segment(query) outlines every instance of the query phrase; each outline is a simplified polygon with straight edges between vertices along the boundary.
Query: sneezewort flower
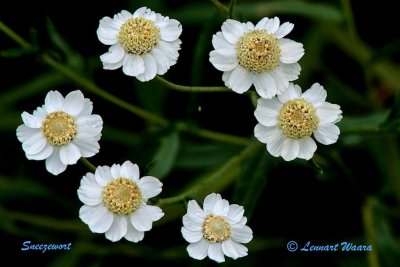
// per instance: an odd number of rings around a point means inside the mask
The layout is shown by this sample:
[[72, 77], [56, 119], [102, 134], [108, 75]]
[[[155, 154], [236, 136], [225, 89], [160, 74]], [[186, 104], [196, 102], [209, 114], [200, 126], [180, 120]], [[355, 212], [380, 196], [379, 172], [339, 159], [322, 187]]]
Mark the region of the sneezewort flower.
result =
[[164, 214], [159, 207], [146, 204], [148, 199], [158, 195], [162, 190], [162, 184], [157, 178], [150, 176], [146, 176], [139, 178], [139, 169], [137, 165], [129, 161], [125, 161], [122, 165], [116, 164], [110, 166], [101, 166], [97, 167], [95, 173], [88, 173], [82, 178], [80, 186], [78, 190], [78, 197], [84, 203], [79, 212], [79, 216], [83, 222], [87, 224], [92, 232], [97, 233], [105, 233], [105, 237], [114, 242], [119, 240], [123, 237], [128, 240], [136, 243], [142, 240], [144, 236], [144, 232], [151, 230], [153, 222], [159, 220]]
[[315, 142], [311, 137], [313, 134], [317, 141], [325, 145], [333, 144], [337, 141], [340, 133], [339, 129], [335, 124], [342, 119], [342, 112], [339, 105], [329, 103], [325, 101], [327, 93], [323, 87], [318, 83], [314, 83], [311, 88], [302, 93], [301, 88], [297, 85], [290, 83], [288, 90], [273, 99], [265, 99], [261, 98], [258, 100], [257, 107], [254, 114], [259, 123], [255, 127], [255, 137], [260, 141], [266, 144], [267, 149], [270, 154], [276, 157], [281, 156], [284, 160], [288, 161], [299, 158], [308, 160], [312, 158], [317, 146]]
[[105, 17], [101, 19], [97, 31], [97, 35], [100, 41], [106, 45], [110, 45], [109, 51], [100, 57], [104, 69], [114, 70], [122, 67], [123, 72], [127, 75], [136, 77], [140, 81], [148, 81], [154, 78], [156, 74], [161, 75], [165, 74], [171, 66], [177, 62], [181, 42], [179, 38], [182, 31], [182, 26], [176, 19], [170, 19], [145, 7], [137, 9], [132, 15], [129, 11], [124, 10], [114, 16], [113, 18]]
[[244, 212], [244, 207], [234, 204], [229, 205], [228, 201], [221, 198], [221, 195], [216, 193], [210, 193], [204, 200], [203, 210], [194, 199], [189, 201], [187, 212], [183, 217], [183, 227], [180, 229], [185, 240], [190, 243], [187, 248], [189, 256], [198, 260], [202, 260], [207, 256], [211, 259], [217, 262], [225, 262], [224, 255], [235, 259], [246, 256], [248, 249], [241, 243], [247, 243], [251, 241], [253, 236], [252, 231], [246, 224], [247, 218], [243, 216]]
[[31, 114], [23, 112], [21, 116], [24, 124], [20, 125], [16, 131], [17, 138], [22, 143], [22, 147], [25, 152], [26, 156], [29, 160], [46, 160], [46, 169], [52, 174], [57, 175], [64, 171], [68, 165], [75, 164], [80, 157], [90, 157], [98, 153], [100, 147], [98, 142], [100, 138], [103, 124], [102, 118], [98, 115], [92, 114], [93, 104], [90, 100], [84, 97], [81, 91], [77, 90], [68, 94], [65, 98], [57, 91], [52, 91], [48, 92], [45, 98], [45, 104], [41, 107], [39, 107]]
[[222, 78], [226, 86], [238, 93], [244, 93], [254, 84], [256, 91], [261, 97], [269, 99], [285, 91], [289, 87], [289, 82], [297, 79], [300, 73], [301, 66], [297, 63], [304, 54], [304, 50], [302, 44], [286, 38], [283, 38], [292, 31], [294, 24], [286, 22], [281, 25], [278, 17], [270, 18], [264, 17], [254, 26], [251, 22], [243, 23], [230, 19], [226, 20], [221, 27], [222, 31], [218, 32], [213, 36], [212, 43], [215, 50], [210, 52], [210, 61], [216, 69], [224, 72]]

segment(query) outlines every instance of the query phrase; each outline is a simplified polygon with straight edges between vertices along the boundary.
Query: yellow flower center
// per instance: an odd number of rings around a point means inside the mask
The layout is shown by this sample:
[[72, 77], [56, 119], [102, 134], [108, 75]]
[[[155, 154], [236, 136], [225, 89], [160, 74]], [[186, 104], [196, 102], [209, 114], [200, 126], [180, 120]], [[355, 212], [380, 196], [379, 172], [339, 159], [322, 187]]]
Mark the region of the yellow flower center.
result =
[[220, 243], [232, 236], [232, 232], [231, 228], [229, 224], [223, 217], [212, 214], [208, 215], [203, 225], [202, 230], [203, 235], [205, 239], [212, 243]]
[[47, 116], [44, 120], [42, 126], [42, 131], [45, 137], [49, 143], [55, 146], [60, 146], [65, 145], [71, 142], [74, 138], [77, 132], [77, 127], [74, 118], [70, 115], [62, 111], [57, 111], [49, 114]]
[[137, 184], [131, 180], [124, 178], [118, 178], [113, 180], [105, 186], [102, 193], [104, 205], [108, 208], [109, 211], [115, 213], [119, 215], [126, 215], [136, 210], [140, 207], [142, 199], [142, 195], [140, 190]]
[[236, 44], [237, 58], [240, 65], [245, 68], [252, 72], [259, 73], [273, 70], [278, 66], [279, 62], [281, 49], [278, 41], [273, 35], [269, 34], [264, 30], [254, 30], [242, 35]]
[[151, 51], [152, 48], [157, 45], [160, 35], [160, 29], [155, 25], [153, 21], [139, 17], [131, 18], [127, 20], [121, 25], [119, 34], [118, 35], [118, 39], [119, 43], [123, 44], [127, 52], [138, 55], [141, 55]]
[[300, 139], [310, 137], [314, 130], [318, 127], [319, 119], [312, 104], [303, 99], [296, 99], [288, 102], [282, 107], [279, 113], [278, 122], [278, 126], [282, 131], [287, 138], [296, 139]]

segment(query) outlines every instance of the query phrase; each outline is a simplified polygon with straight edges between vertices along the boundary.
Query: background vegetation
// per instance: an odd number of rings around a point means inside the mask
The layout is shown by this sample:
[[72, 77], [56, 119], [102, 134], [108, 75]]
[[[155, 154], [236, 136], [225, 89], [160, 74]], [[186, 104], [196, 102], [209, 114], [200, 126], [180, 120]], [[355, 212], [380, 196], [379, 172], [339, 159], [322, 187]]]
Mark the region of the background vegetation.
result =
[[[222, 7], [216, 1], [196, 0], [189, 1], [127, 0], [109, 2], [55, 1], [51, 4], [34, 1], [3, 3], [0, 12], [0, 141], [0, 226], [3, 262], [10, 258], [15, 265], [26, 261], [38, 266], [108, 266], [118, 261], [137, 266], [147, 264], [198, 266], [218, 265], [210, 260], [198, 261], [191, 259], [185, 249], [188, 243], [180, 236], [181, 217], [185, 212], [184, 200], [193, 198], [201, 202], [209, 192], [219, 192], [231, 202], [245, 206], [249, 226], [254, 230], [254, 239], [248, 246], [250, 255], [235, 261], [228, 259], [222, 266], [357, 266], [383, 267], [397, 266], [400, 261], [399, 233], [400, 225], [400, 157], [399, 152], [400, 110], [400, 38], [396, 1], [384, 0], [379, 1], [239, 0], [233, 11], [238, 20], [255, 22], [266, 16], [280, 16], [281, 22], [290, 21], [296, 26], [288, 38], [304, 43], [306, 53], [300, 61], [302, 72], [297, 83], [305, 90], [315, 82], [321, 83], [328, 92], [328, 101], [342, 106], [344, 118], [338, 125], [342, 131], [337, 144], [319, 147], [313, 160], [285, 162], [266, 153], [264, 146], [254, 139], [253, 130], [256, 123], [252, 95], [240, 95], [233, 93], [191, 93], [172, 90], [156, 80], [142, 83], [124, 75], [121, 70], [103, 71], [99, 57], [109, 48], [99, 42], [96, 35], [99, 20], [125, 9], [132, 12], [144, 5], [183, 24], [182, 45], [178, 62], [164, 77], [176, 84], [222, 86], [221, 74], [208, 61], [212, 35], [218, 31], [226, 17], [230, 1], [222, 1]], [[100, 234], [93, 234], [77, 215], [81, 204], [76, 194], [81, 178], [88, 170], [83, 164], [72, 165], [58, 177], [46, 172], [44, 162], [28, 161], [15, 134], [16, 127], [22, 123], [20, 115], [23, 111], [31, 112], [42, 103], [48, 90], [59, 90], [63, 95], [80, 88], [94, 103], [94, 113], [103, 116], [104, 127], [100, 153], [89, 160], [95, 165], [109, 165], [129, 160], [139, 164], [142, 173], [156, 176], [163, 180], [164, 188], [156, 202], [167, 213], [138, 245], [123, 240], [114, 244]], [[286, 245], [292, 239], [303, 245], [308, 241], [319, 245], [349, 242], [374, 246], [372, 252], [287, 252]], [[27, 240], [37, 243], [72, 243], [71, 251], [21, 251], [22, 243]]]

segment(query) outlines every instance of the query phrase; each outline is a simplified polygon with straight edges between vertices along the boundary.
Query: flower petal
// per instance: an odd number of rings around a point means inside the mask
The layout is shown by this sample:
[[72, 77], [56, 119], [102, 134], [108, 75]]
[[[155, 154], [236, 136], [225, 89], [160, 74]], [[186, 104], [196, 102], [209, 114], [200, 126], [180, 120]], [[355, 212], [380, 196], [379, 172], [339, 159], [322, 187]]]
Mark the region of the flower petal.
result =
[[224, 71], [230, 71], [234, 69], [234, 68], [238, 66], [238, 62], [236, 58], [236, 57], [229, 55], [221, 54], [218, 50], [214, 50], [210, 52], [209, 56], [210, 56], [209, 60], [217, 70]]
[[77, 138], [76, 136], [72, 142], [72, 144], [76, 145], [78, 148], [80, 152], [81, 156], [87, 158], [87, 157], [91, 157], [98, 153], [100, 148], [100, 146], [98, 142], [96, 140], [92, 139], [86, 139]]
[[281, 131], [281, 130], [275, 127], [265, 127], [269, 129], [265, 129], [265, 130], [270, 132], [265, 134], [267, 134], [267, 151], [273, 156], [278, 157], [282, 154], [283, 144], [285, 140], [285, 137]]
[[182, 25], [177, 20], [173, 19], [169, 19], [166, 25], [162, 27], [160, 27], [160, 37], [165, 41], [173, 41], [179, 38], [182, 32]]
[[273, 34], [278, 30], [280, 25], [280, 21], [278, 17], [275, 17], [270, 19], [265, 23], [264, 28], [268, 33]]
[[234, 241], [242, 243], [248, 243], [252, 240], [253, 236], [253, 232], [252, 232], [251, 228], [245, 225], [235, 226], [237, 225], [231, 225], [233, 233], [232, 237], [231, 237]]
[[191, 257], [198, 260], [202, 260], [206, 257], [208, 253], [208, 249], [210, 244], [204, 239], [201, 239], [200, 241], [193, 243], [189, 244], [187, 248], [187, 251], [190, 257]]
[[54, 149], [53, 146], [47, 143], [46, 143], [45, 147], [39, 152], [35, 154], [32, 154], [26, 153], [26, 157], [30, 160], [43, 160], [47, 158], [52, 154]]
[[66, 170], [67, 165], [63, 164], [60, 159], [59, 153], [59, 149], [58, 148], [54, 148], [54, 150], [50, 157], [47, 158], [45, 163], [47, 171], [53, 174], [53, 175], [57, 175], [61, 173]]
[[209, 214], [213, 212], [214, 206], [217, 201], [222, 199], [221, 195], [217, 193], [212, 193], [208, 195], [204, 198], [203, 208], [206, 214]]
[[200, 218], [202, 217], [195, 215], [197, 214], [192, 214], [186, 213], [182, 218], [183, 225], [189, 230], [194, 231], [200, 231], [202, 230], [202, 226], [204, 223], [204, 218]]
[[263, 126], [263, 125], [259, 123], [255, 126], [254, 133], [255, 137], [261, 142], [263, 143], [267, 143], [268, 137], [268, 128], [271, 128], [269, 127]]
[[229, 207], [229, 211], [227, 217], [227, 221], [228, 219], [229, 224], [233, 224], [239, 222], [243, 216], [244, 212], [244, 208], [242, 206], [235, 204], [231, 204]]
[[279, 39], [283, 38], [284, 37], [288, 34], [293, 30], [294, 24], [287, 22], [286, 22], [281, 25], [280, 26], [275, 33], [275, 36]]
[[115, 45], [110, 46], [109, 51], [106, 53], [100, 56], [100, 60], [104, 63], [102, 64], [114, 64], [120, 62], [124, 57], [126, 53], [124, 49], [123, 45], [119, 44], [115, 44]]
[[225, 217], [226, 216], [228, 215], [229, 207], [229, 203], [228, 201], [224, 199], [221, 199], [216, 201], [214, 206], [213, 209], [213, 214], [214, 214]]
[[290, 161], [295, 159], [299, 154], [299, 148], [300, 146], [298, 140], [288, 139], [286, 139], [283, 143], [281, 155], [284, 160], [286, 161]]
[[129, 76], [136, 76], [144, 72], [145, 71], [145, 67], [143, 57], [139, 55], [127, 54], [124, 59], [123, 65], [122, 67], [123, 73]]
[[146, 205], [142, 205], [141, 207], [130, 215], [130, 220], [132, 224], [137, 230], [142, 231], [147, 231], [151, 230], [153, 221], [156, 221], [160, 219], [164, 214], [160, 208], [155, 206]]
[[185, 240], [190, 243], [192, 243], [200, 241], [203, 237], [203, 235], [201, 231], [192, 231], [186, 228], [187, 227], [182, 227], [181, 230], [182, 235]]
[[78, 197], [85, 205], [89, 205], [92, 206], [100, 204], [102, 201], [102, 193], [103, 187], [100, 186], [95, 179], [95, 175], [91, 173], [87, 173], [85, 177], [84, 175], [82, 179], [81, 178], [80, 186], [77, 192], [78, 193]]
[[253, 80], [253, 74], [251, 73], [247, 70], [239, 65], [232, 71], [232, 73], [229, 78], [228, 82], [231, 87], [232, 90], [236, 92], [241, 94], [245, 92], [251, 87]]
[[112, 178], [111, 169], [109, 166], [98, 166], [96, 169], [95, 174], [95, 178], [98, 184], [103, 187], [107, 185]]
[[275, 82], [277, 94], [279, 95], [287, 90], [289, 86], [289, 82], [286, 78], [284, 74], [280, 68], [278, 67], [270, 72], [270, 74], [273, 78]]
[[120, 173], [121, 177], [128, 178], [136, 182], [139, 181], [139, 168], [137, 164], [133, 164], [130, 160], [126, 161], [121, 165]]
[[342, 112], [340, 109], [340, 106], [336, 104], [332, 104], [327, 102], [323, 102], [317, 106], [316, 113], [320, 120], [320, 123], [333, 123], [337, 121]]
[[217, 33], [213, 35], [212, 42], [212, 44], [215, 50], [219, 52], [221, 54], [227, 56], [235, 56], [236, 54], [235, 45], [232, 44], [227, 41], [224, 37], [222, 33], [223, 32], [217, 32]]
[[311, 87], [302, 94], [302, 98], [303, 98], [307, 100], [313, 104], [318, 104], [324, 102], [327, 96], [327, 93], [325, 89], [318, 83], [314, 83]]
[[116, 179], [121, 177], [120, 171], [121, 167], [121, 165], [119, 164], [113, 164], [111, 167], [111, 175], [113, 179]]
[[278, 120], [279, 112], [283, 105], [276, 98], [270, 99], [259, 98], [256, 110], [255, 109], [254, 114], [259, 123], [260, 123], [265, 126], [274, 126], [277, 124]]
[[147, 199], [151, 198], [158, 195], [162, 190], [162, 184], [159, 179], [156, 178], [151, 176], [144, 176], [138, 181], [138, 185], [142, 193], [142, 196]]
[[64, 102], [64, 98], [59, 91], [51, 91], [49, 92], [48, 92], [45, 98], [45, 102], [44, 106], [45, 110], [49, 113], [56, 111], [58, 111], [62, 109], [62, 106]]
[[65, 145], [60, 148], [60, 158], [61, 162], [65, 165], [69, 165], [76, 164], [79, 159], [81, 158], [81, 154], [79, 149], [75, 144], [71, 143]]
[[85, 103], [83, 94], [80, 90], [76, 90], [69, 93], [65, 98], [62, 108], [62, 110], [69, 114], [69, 115], [76, 116], [81, 112], [83, 108]]
[[119, 32], [119, 26], [115, 23], [113, 19], [109, 17], [105, 17], [100, 20], [99, 26], [97, 30], [97, 35], [100, 42], [106, 45], [112, 45], [117, 43], [117, 36]]
[[253, 77], [253, 82], [256, 90], [259, 95], [264, 98], [269, 99], [270, 99], [275, 96], [278, 92], [275, 80], [271, 74], [267, 72], [262, 72], [264, 73], [254, 74]]
[[155, 60], [151, 54], [148, 53], [143, 56], [143, 58], [145, 70], [143, 73], [137, 75], [136, 78], [141, 81], [144, 82], [154, 79], [157, 73], [157, 65]]
[[47, 143], [47, 141], [44, 137], [41, 131], [36, 131], [33, 135], [29, 137], [22, 143], [22, 147], [26, 154], [36, 154], [42, 151], [45, 147]]
[[42, 126], [43, 119], [32, 115], [26, 112], [23, 112], [21, 115], [23, 122], [27, 127], [32, 128], [41, 128]]
[[294, 63], [300, 60], [300, 58], [304, 55], [304, 51], [303, 44], [294, 41], [289, 39], [283, 38], [279, 40], [281, 50], [281, 54], [280, 61], [283, 63], [289, 64]]
[[138, 242], [142, 240], [143, 240], [144, 236], [144, 232], [142, 231], [140, 231], [134, 228], [131, 223], [128, 223], [127, 228], [127, 232], [124, 237], [126, 239], [129, 241], [137, 243]]
[[219, 263], [220, 263], [225, 261], [224, 254], [222, 250], [222, 246], [221, 243], [211, 243], [208, 248], [208, 254], [209, 258]]
[[234, 259], [238, 259], [237, 258], [246, 256], [248, 253], [247, 254], [248, 249], [243, 245], [234, 241], [231, 239], [227, 239], [226, 241], [222, 242], [222, 250], [225, 255]]
[[299, 76], [301, 71], [301, 65], [296, 62], [297, 63], [287, 64], [281, 63], [279, 66], [280, 69], [285, 77], [288, 81], [293, 81], [297, 79], [298, 79]]
[[303, 159], [308, 160], [312, 158], [317, 148], [317, 146], [315, 142], [312, 138], [305, 138], [299, 140], [299, 151], [298, 158], [302, 158]]
[[80, 208], [79, 215], [80, 219], [87, 224], [92, 232], [97, 233], [105, 233], [111, 226], [113, 222], [114, 217], [112, 213], [108, 211], [106, 207], [101, 204], [100, 204], [96, 206], [90, 206], [84, 205]]
[[162, 75], [166, 73], [169, 69], [170, 67], [173, 63], [173, 60], [171, 63], [170, 61], [159, 47], [154, 47], [149, 53], [155, 60], [157, 67], [157, 73], [158, 75]]
[[294, 83], [289, 83], [288, 89], [284, 92], [282, 93], [277, 96], [280, 102], [285, 103], [286, 103], [291, 100], [301, 98], [301, 88], [297, 85], [292, 84]]
[[317, 140], [319, 142], [325, 145], [329, 145], [335, 143], [338, 139], [338, 137], [340, 133], [340, 129], [335, 125], [330, 123], [325, 123], [327, 124], [320, 124], [318, 128], [314, 131], [314, 136]]
[[240, 37], [244, 34], [245, 30], [245, 29], [241, 23], [235, 20], [229, 19], [228, 18], [223, 24], [221, 28], [222, 32], [223, 35], [226, 40], [232, 44], [236, 44], [236, 43]]
[[187, 213], [187, 214], [200, 218], [200, 220], [204, 220], [206, 216], [205, 212], [203, 210], [198, 204], [195, 200], [191, 200], [188, 202]]
[[105, 233], [105, 237], [113, 242], [119, 241], [127, 232], [128, 218], [125, 216], [120, 216], [114, 215], [113, 221], [111, 226], [110, 227]]

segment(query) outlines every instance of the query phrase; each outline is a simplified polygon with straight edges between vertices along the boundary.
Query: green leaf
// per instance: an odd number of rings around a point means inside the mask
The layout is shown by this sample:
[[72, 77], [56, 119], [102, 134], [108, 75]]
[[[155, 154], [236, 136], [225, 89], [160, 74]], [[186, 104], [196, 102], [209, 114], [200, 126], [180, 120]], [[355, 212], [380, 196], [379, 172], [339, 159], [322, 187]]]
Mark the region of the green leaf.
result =
[[175, 163], [177, 154], [179, 149], [179, 136], [177, 132], [173, 130], [173, 132], [161, 139], [161, 143], [159, 148], [156, 152], [153, 158], [148, 174], [156, 177], [160, 179], [165, 178], [169, 174], [173, 167]]
[[16, 58], [32, 54], [38, 52], [38, 48], [32, 46], [28, 48], [12, 48], [0, 51], [0, 57], [7, 58]]

